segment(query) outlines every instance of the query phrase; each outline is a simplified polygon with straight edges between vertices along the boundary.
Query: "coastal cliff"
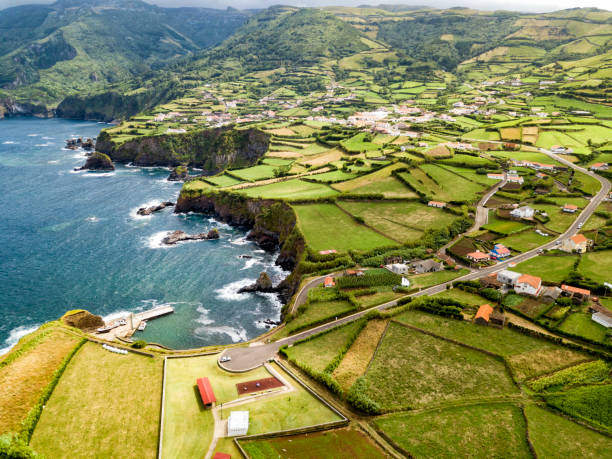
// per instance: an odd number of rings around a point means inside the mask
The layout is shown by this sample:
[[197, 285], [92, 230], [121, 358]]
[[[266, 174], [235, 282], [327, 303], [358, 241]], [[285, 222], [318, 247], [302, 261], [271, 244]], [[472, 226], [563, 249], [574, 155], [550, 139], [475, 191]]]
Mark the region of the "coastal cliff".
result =
[[236, 168], [241, 167], [247, 167], [256, 164], [257, 160], [265, 154], [269, 145], [269, 135], [258, 129], [246, 129], [242, 130], [231, 127], [223, 127], [190, 131], [183, 134], [170, 134], [142, 137], [120, 144], [114, 142], [109, 134], [103, 131], [99, 135], [96, 144], [96, 150], [106, 154], [114, 161], [124, 162], [142, 166], [172, 166], [185, 165], [203, 169], [205, 174], [213, 174], [219, 172], [228, 167]]
[[227, 224], [250, 228], [247, 238], [256, 242], [259, 246], [268, 251], [279, 250], [279, 255], [275, 263], [284, 269], [293, 271], [278, 287], [280, 298], [286, 304], [299, 286], [300, 277], [297, 269], [305, 247], [303, 238], [297, 227], [295, 213], [288, 204], [280, 201], [248, 198], [236, 193], [217, 191], [212, 191], [201, 193], [194, 193], [183, 190], [180, 195], [174, 211], [178, 213], [195, 212], [213, 215]]

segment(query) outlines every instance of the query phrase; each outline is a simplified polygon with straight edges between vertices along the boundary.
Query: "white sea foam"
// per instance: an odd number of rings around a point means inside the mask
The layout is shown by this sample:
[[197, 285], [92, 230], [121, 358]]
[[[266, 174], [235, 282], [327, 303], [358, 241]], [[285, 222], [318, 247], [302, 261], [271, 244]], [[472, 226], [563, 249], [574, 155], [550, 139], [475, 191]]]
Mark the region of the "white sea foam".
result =
[[273, 305], [276, 310], [280, 311], [283, 305], [279, 298], [277, 294], [272, 292], [257, 292], [256, 295], [262, 297], [264, 297], [269, 303]]
[[44, 136], [43, 135], [42, 139], [47, 140], [52, 140], [56, 139], [54, 137]]
[[50, 164], [57, 164], [61, 161], [57, 160], [51, 160], [46, 163]]
[[145, 239], [145, 245], [152, 249], [169, 248], [174, 246], [167, 245], [162, 243], [163, 238], [167, 236], [170, 231], [161, 231], [152, 235]]
[[114, 176], [117, 174], [114, 172], [89, 172], [85, 174], [83, 174], [83, 177], [109, 177]]
[[200, 324], [204, 325], [208, 325], [214, 323], [214, 320], [210, 319], [208, 315], [210, 311], [202, 306], [201, 305], [196, 308], [196, 311], [200, 313], [201, 314], [195, 321]]
[[118, 310], [107, 315], [103, 316], [103, 320], [107, 323], [118, 319], [125, 318], [129, 317], [129, 316], [131, 312], [126, 310]]
[[31, 137], [37, 137], [40, 135], [36, 133], [31, 133], [33, 134], [29, 134], [26, 136]]
[[245, 236], [234, 240], [231, 240], [230, 243], [234, 245], [245, 245], [249, 243]]
[[12, 141], [4, 141], [3, 144], [6, 145], [18, 144], [18, 142]]
[[253, 258], [249, 259], [246, 260], [245, 266], [240, 270], [246, 270], [251, 268], [255, 265], [261, 263], [261, 261], [257, 259]]
[[88, 217], [87, 216], [86, 221], [90, 222], [94, 222], [94, 223], [99, 221], [99, 218], [95, 216], [90, 216], [92, 217]]
[[249, 285], [253, 284], [256, 280], [246, 278], [228, 284], [220, 288], [215, 290], [216, 298], [221, 300], [228, 301], [242, 301], [247, 299], [249, 295], [244, 293], [238, 293], [238, 290]]
[[136, 212], [141, 208], [146, 208], [158, 205], [162, 202], [158, 199], [156, 200], [151, 200], [144, 203], [139, 206], [135, 207], [131, 209], [129, 214], [132, 219], [140, 220], [145, 219], [150, 219], [152, 216], [152, 214], [148, 215], [140, 215]]
[[10, 331], [8, 337], [3, 344], [5, 347], [0, 348], [0, 356], [1, 356], [9, 352], [14, 345], [24, 336], [35, 331], [40, 326], [35, 326], [30, 327], [24, 326], [20, 326]]
[[224, 334], [230, 337], [231, 341], [235, 343], [242, 341], [246, 341], [248, 338], [246, 330], [243, 327], [237, 328], [225, 325], [221, 326], [215, 327], [199, 327], [194, 331], [196, 335], [215, 335]]
[[47, 147], [53, 145], [53, 143], [45, 142], [47, 143], [39, 144], [35, 144], [35, 147]]

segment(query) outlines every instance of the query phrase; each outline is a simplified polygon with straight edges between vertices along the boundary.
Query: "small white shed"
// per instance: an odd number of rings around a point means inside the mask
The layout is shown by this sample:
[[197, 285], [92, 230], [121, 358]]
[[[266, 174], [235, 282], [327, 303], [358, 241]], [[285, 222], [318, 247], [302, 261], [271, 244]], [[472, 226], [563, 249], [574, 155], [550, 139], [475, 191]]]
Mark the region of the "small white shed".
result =
[[237, 436], [246, 435], [248, 431], [249, 423], [249, 411], [231, 411], [228, 420], [227, 428], [228, 432], [228, 436]]

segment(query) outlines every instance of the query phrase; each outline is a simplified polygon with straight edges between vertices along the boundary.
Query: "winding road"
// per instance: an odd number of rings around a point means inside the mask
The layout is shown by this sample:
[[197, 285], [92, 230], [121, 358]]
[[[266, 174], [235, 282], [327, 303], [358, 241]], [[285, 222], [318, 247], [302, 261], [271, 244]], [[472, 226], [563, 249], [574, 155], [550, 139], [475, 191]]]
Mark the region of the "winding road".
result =
[[[406, 296], [416, 297], [426, 295], [432, 295], [443, 291], [453, 282], [460, 281], [475, 280], [535, 257], [543, 250], [554, 248], [561, 241], [576, 234], [580, 224], [585, 223], [610, 192], [612, 186], [608, 180], [588, 170], [574, 164], [562, 158], [547, 150], [539, 149], [539, 151], [547, 155], [556, 161], [592, 177], [598, 180], [601, 184], [601, 189], [591, 200], [568, 229], [562, 234], [552, 241], [508, 260], [470, 273], [451, 281], [436, 285]], [[218, 364], [224, 369], [234, 372], [243, 372], [258, 367], [274, 357], [281, 346], [290, 344], [326, 330], [339, 326], [358, 319], [366, 315], [370, 310], [384, 310], [397, 305], [397, 299], [359, 312], [270, 343], [264, 343], [256, 342], [247, 347], [227, 349], [220, 355], [231, 357], [230, 361]], [[309, 281], [300, 289], [290, 310], [293, 311], [306, 300], [309, 290], [321, 284], [326, 276], [322, 276]], [[498, 190], [496, 186], [479, 201], [479, 208], [484, 203]]]

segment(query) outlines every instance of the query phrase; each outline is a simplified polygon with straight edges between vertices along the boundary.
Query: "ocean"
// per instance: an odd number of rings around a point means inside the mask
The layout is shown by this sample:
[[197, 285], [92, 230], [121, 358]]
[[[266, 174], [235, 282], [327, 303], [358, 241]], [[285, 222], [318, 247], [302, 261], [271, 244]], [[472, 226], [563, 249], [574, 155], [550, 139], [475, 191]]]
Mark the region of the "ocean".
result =
[[[273, 264], [276, 256], [265, 252], [246, 239], [244, 229], [231, 227], [210, 217], [194, 214], [176, 215], [171, 207], [147, 217], [137, 216], [137, 209], [167, 200], [176, 201], [182, 184], [167, 181], [168, 169], [119, 166], [112, 172], [73, 171], [85, 162], [84, 152], [65, 149], [65, 140], [74, 137], [94, 137], [107, 125], [100, 123], [54, 119], [14, 118], [0, 121], [0, 354], [5, 353], [19, 338], [47, 321], [58, 319], [68, 310], [82, 308], [106, 318], [169, 304], [175, 307], [174, 314], [150, 321], [146, 329], [133, 337], [155, 342], [177, 349], [183, 349], [248, 340], [266, 331], [263, 319], [279, 320], [281, 305], [274, 294], [237, 293], [238, 289], [255, 281], [261, 271], [266, 271], [276, 283], [288, 274]], [[161, 245], [161, 239], [167, 232], [179, 229], [189, 233], [205, 232], [214, 227], [219, 228], [220, 240], [189, 242], [170, 247]]]

